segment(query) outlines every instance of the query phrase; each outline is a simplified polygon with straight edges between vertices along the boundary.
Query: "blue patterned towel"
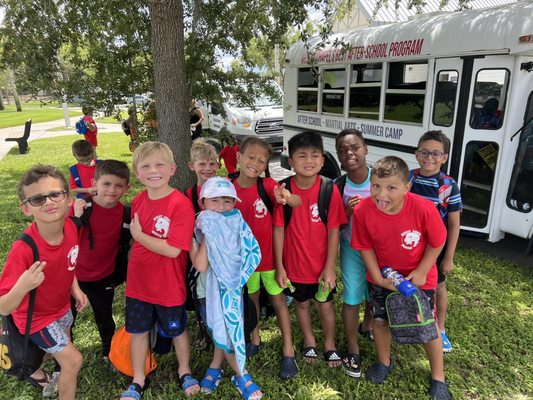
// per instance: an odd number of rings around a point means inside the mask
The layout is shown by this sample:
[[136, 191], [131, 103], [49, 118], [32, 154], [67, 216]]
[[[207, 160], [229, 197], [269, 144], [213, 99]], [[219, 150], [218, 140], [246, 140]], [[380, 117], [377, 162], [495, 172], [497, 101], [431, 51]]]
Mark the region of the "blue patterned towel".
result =
[[212, 336], [214, 343], [228, 353], [234, 353], [241, 373], [244, 373], [246, 357], [244, 330], [242, 288], [260, 263], [261, 257], [259, 244], [238, 209], [223, 214], [207, 210], [200, 213], [197, 218], [196, 227], [205, 236], [209, 263], [207, 277], [206, 292], [207, 324]]

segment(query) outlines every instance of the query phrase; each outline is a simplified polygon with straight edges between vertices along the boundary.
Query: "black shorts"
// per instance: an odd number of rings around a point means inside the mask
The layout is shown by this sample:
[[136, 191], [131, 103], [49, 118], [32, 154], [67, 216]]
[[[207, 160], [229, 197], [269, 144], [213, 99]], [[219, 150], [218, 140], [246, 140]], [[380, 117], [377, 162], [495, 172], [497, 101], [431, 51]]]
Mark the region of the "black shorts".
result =
[[445, 244], [438, 257], [436, 261], [437, 268], [438, 274], [438, 284], [445, 282], [446, 278], [446, 277], [447, 276], [442, 273], [441, 263], [443, 259], [446, 252], [447, 245], [446, 241]]
[[[369, 283], [369, 291], [371, 307], [371, 313], [373, 317], [378, 320], [388, 320], [388, 318], [385, 303], [387, 296], [393, 292], [380, 286]], [[423, 290], [424, 293], [429, 297], [431, 309], [435, 310], [435, 290]]]
[[176, 337], [181, 335], [186, 329], [187, 317], [185, 305], [168, 307], [156, 305], [132, 298], [126, 297], [126, 331], [132, 334], [148, 332], [152, 329], [156, 321], [165, 335], [169, 337]]
[[[293, 297], [295, 301], [300, 302], [304, 302], [310, 299], [315, 300], [315, 295], [318, 290], [319, 285], [318, 283], [312, 284], [307, 284], [292, 282], [292, 284], [295, 290], [292, 294], [288, 288], [284, 290], [285, 294]], [[336, 293], [335, 287], [329, 294], [324, 304], [333, 300], [333, 294]]]

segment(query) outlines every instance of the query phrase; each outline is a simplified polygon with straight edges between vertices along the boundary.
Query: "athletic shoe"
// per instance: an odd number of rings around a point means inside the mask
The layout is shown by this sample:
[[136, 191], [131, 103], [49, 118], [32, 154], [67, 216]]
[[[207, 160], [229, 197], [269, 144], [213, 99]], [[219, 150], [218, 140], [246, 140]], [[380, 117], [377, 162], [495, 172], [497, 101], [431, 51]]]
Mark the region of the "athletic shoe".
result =
[[359, 378], [361, 375], [361, 357], [357, 354], [353, 353], [349, 353], [344, 355], [342, 359], [343, 367], [347, 375], [354, 378]]
[[58, 392], [58, 385], [57, 387], [59, 376], [60, 376], [60, 372], [53, 372], [52, 377], [49, 382], [49, 384], [45, 387], [43, 389], [42, 393], [42, 397], [47, 398], [53, 398], [57, 396]]
[[452, 343], [450, 341], [445, 331], [441, 331], [441, 335], [443, 347], [443, 352], [446, 353], [450, 353], [453, 349]]

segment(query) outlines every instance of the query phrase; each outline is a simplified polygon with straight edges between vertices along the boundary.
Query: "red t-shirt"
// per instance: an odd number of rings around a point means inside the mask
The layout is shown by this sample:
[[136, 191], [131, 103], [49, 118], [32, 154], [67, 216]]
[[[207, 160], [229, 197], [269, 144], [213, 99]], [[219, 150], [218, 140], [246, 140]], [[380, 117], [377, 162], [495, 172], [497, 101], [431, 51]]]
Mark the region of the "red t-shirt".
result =
[[97, 147], [97, 136], [98, 130], [95, 122], [92, 117], [88, 115], [84, 117], [84, 121], [87, 123], [88, 122], [94, 125], [96, 129], [92, 130], [88, 129], [87, 133], [85, 134], [84, 135], [85, 140], [89, 142], [93, 147]]
[[[374, 250], [380, 267], [389, 266], [393, 268], [401, 274], [406, 276], [417, 267], [425, 252], [427, 245], [437, 248], [445, 242], [447, 233], [439, 213], [432, 202], [412, 193], [406, 193], [403, 206], [399, 213], [393, 215], [387, 214], [378, 209], [371, 197], [365, 198], [358, 206], [354, 218], [351, 246], [358, 250]], [[435, 289], [437, 285], [437, 269], [434, 263], [427, 276], [425, 285], [421, 289]], [[374, 282], [367, 271], [367, 279], [370, 283]]]
[[151, 251], [135, 241], [133, 245], [129, 258], [126, 291], [126, 296], [146, 302], [169, 307], [185, 304], [186, 295], [185, 269], [186, 269], [188, 253], [192, 239], [195, 215], [190, 200], [175, 189], [172, 193], [161, 199], [155, 200], [150, 200], [146, 191], [141, 192], [132, 202], [132, 217], [137, 213], [144, 233], [156, 238], [165, 240], [171, 246], [182, 250], [178, 258], [170, 258]]
[[[236, 179], [234, 183], [238, 196], [243, 202], [236, 202], [235, 207], [240, 210], [243, 217], [250, 227], [259, 244], [261, 252], [261, 261], [255, 272], [274, 270], [275, 267], [273, 253], [273, 242], [272, 235], [273, 217], [268, 210], [259, 195], [257, 185], [247, 188], [240, 187]], [[265, 189], [271, 200], [273, 205], [277, 204], [274, 194], [274, 187], [279, 186], [277, 182], [270, 178], [264, 178], [263, 182]]]
[[92, 209], [89, 223], [92, 234], [93, 246], [91, 250], [89, 240], [89, 227], [83, 226], [80, 237], [80, 248], [76, 271], [76, 276], [79, 281], [88, 282], [94, 282], [105, 278], [113, 274], [115, 266], [115, 262], [118, 251], [118, 247], [122, 225], [124, 207], [120, 202], [114, 208], [104, 208], [100, 206], [93, 200], [91, 203]]
[[[189, 188], [185, 190], [185, 195], [190, 201], [194, 210], [197, 207], [200, 208], [200, 206], [197, 202], [196, 207], [193, 203], [192, 205], [193, 200], [192, 193], [192, 188], [194, 187], [189, 187]], [[197, 198], [200, 199], [200, 194], [201, 186], [197, 185], [193, 186], [196, 188], [197, 194]]]
[[70, 176], [70, 188], [72, 189], [81, 187], [84, 188], [88, 188], [92, 186], [91, 184], [94, 177], [97, 164], [89, 166], [81, 163], [77, 163], [76, 165], [78, 172], [80, 180], [80, 187], [76, 182], [71, 171]]
[[[79, 248], [78, 243], [78, 233], [75, 224], [67, 218], [64, 225], [64, 239], [59, 245], [50, 245], [41, 237], [34, 221], [24, 232], [32, 237], [39, 251], [40, 260], [47, 263], [43, 270], [45, 276], [44, 280], [37, 289], [30, 333], [35, 333], [64, 316], [70, 307], [70, 290], [74, 277], [74, 271], [76, 267]], [[17, 239], [13, 245], [8, 255], [0, 280], [0, 296], [4, 295], [11, 290], [19, 278], [33, 263], [33, 252], [27, 244]], [[15, 324], [21, 333], [25, 331], [29, 297], [28, 293], [18, 307], [12, 313]]]
[[[318, 198], [320, 186], [320, 177], [317, 176], [316, 183], [309, 189], [300, 189], [292, 177], [290, 184], [292, 193], [300, 196], [302, 201], [301, 206], [293, 209], [290, 224], [285, 228], [283, 258], [284, 266], [290, 280], [297, 283], [311, 284], [318, 283], [318, 278], [324, 269], [327, 256], [328, 229], [338, 228], [347, 222], [344, 206], [338, 189], [334, 184], [328, 215], [327, 228], [320, 218], [318, 211]], [[283, 207], [277, 207], [275, 211], [274, 226], [284, 226]]]
[[233, 146], [226, 146], [221, 150], [220, 154], [220, 158], [224, 159], [224, 163], [229, 174], [236, 173], [237, 171], [237, 153], [239, 150], [239, 145]]

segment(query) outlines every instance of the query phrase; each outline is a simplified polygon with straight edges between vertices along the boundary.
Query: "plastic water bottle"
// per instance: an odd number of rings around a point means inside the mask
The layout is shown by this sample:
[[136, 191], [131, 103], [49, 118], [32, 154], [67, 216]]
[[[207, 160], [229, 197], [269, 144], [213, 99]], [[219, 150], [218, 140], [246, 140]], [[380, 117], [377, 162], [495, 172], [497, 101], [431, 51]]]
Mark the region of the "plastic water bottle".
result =
[[407, 280], [400, 274], [392, 268], [388, 266], [384, 266], [381, 271], [383, 277], [392, 281], [395, 287], [403, 296], [407, 298], [412, 296], [417, 290], [417, 289], [411, 282]]
[[331, 290], [325, 283], [323, 280], [321, 280], [317, 291], [315, 295], [315, 299], [319, 302], [326, 302]]

